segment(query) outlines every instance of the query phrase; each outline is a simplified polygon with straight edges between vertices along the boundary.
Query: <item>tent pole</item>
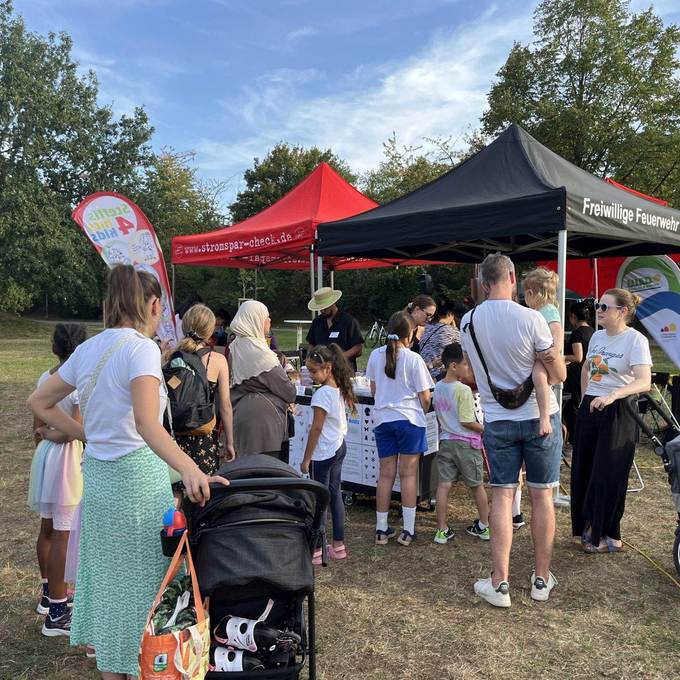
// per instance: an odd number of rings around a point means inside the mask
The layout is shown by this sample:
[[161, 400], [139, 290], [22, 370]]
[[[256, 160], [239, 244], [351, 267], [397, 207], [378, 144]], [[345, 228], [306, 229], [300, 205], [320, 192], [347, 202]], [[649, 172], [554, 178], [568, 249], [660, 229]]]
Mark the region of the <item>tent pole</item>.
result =
[[[599, 277], [598, 258], [594, 258], [594, 273], [595, 283], [594, 288], [595, 302], [599, 301]], [[597, 318], [597, 314], [596, 313], [594, 322], [595, 324], [595, 330], [599, 330], [599, 326]]]
[[255, 266], [254, 277], [254, 299], [257, 300], [258, 298], [258, 271], [259, 267]]
[[[557, 290], [560, 319], [563, 329], [565, 326], [566, 276], [567, 252], [567, 232], [564, 228], [558, 235], [558, 290]], [[553, 501], [555, 505], [566, 507], [570, 506], [570, 497], [560, 494], [559, 487], [556, 490]], [[560, 427], [561, 424], [563, 385], [561, 384], [554, 387], [555, 394], [559, 408], [560, 420]], [[556, 349], [562, 353], [562, 347]]]
[[171, 263], [172, 283], [172, 302], [173, 310], [174, 310], [176, 305], [175, 300], [175, 294], [176, 288], [175, 289], [176, 282], [175, 273], [175, 265]]
[[317, 256], [317, 288], [323, 287], [323, 260], [322, 256]]
[[334, 271], [332, 268], [330, 271], [330, 286], [333, 290], [334, 288]]
[[[314, 251], [314, 247], [313, 243], [310, 247], [310, 295], [312, 298], [315, 291], [315, 275], [314, 258], [315, 260]], [[315, 314], [312, 310], [311, 314], [311, 318], [313, 319], [315, 318]]]

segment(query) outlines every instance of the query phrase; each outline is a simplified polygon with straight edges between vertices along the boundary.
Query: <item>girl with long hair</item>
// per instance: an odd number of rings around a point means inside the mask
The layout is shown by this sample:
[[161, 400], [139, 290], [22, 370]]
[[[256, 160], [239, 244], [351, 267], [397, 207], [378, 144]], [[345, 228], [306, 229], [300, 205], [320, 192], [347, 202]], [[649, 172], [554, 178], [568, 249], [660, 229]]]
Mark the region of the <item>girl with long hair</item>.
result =
[[[345, 438], [347, 430], [346, 408], [353, 409], [355, 400], [351, 379], [353, 372], [341, 348], [334, 344], [314, 347], [307, 355], [306, 364], [315, 383], [321, 385], [312, 398], [313, 419], [301, 465], [301, 472], [310, 474], [311, 478], [327, 486], [330, 492], [330, 505], [333, 529], [333, 541], [329, 548], [330, 556], [335, 559], [343, 559], [347, 556], [344, 538], [345, 509], [341, 493], [341, 471], [346, 452]], [[313, 555], [313, 563], [319, 565], [323, 561], [320, 545]], [[326, 515], [324, 514], [321, 526], [324, 532]]]
[[415, 537], [415, 520], [417, 493], [417, 475], [420, 456], [427, 450], [425, 413], [429, 410], [431, 399], [430, 391], [434, 384], [422, 358], [410, 349], [414, 326], [411, 314], [401, 311], [392, 315], [388, 323], [386, 346], [374, 350], [370, 355], [366, 371], [375, 401], [373, 414], [380, 469], [376, 495], [376, 544], [383, 545], [397, 533], [387, 522], [392, 490], [398, 469], [400, 478], [403, 519], [404, 527], [397, 541], [403, 545], [409, 545]]

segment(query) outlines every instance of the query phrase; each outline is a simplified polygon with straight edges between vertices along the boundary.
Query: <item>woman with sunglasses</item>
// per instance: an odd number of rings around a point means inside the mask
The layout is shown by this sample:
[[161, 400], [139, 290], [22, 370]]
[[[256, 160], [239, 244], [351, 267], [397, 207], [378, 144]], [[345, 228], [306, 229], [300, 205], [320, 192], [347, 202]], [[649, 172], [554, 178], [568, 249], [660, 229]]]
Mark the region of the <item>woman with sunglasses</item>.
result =
[[426, 326], [435, 316], [437, 309], [434, 299], [430, 296], [421, 294], [415, 297], [407, 306], [404, 311], [410, 315], [414, 323], [415, 328], [412, 339], [411, 351], [420, 354], [420, 340], [422, 337]]
[[594, 333], [590, 341], [581, 376], [583, 398], [578, 412], [571, 475], [571, 514], [573, 535], [581, 540], [587, 553], [622, 552], [620, 522], [624, 513], [628, 479], [635, 451], [636, 424], [631, 411], [636, 408], [636, 395], [650, 390], [652, 360], [647, 339], [639, 332], [628, 325], [634, 318], [640, 298], [625, 289], [609, 289], [595, 306], [598, 322], [602, 329]]

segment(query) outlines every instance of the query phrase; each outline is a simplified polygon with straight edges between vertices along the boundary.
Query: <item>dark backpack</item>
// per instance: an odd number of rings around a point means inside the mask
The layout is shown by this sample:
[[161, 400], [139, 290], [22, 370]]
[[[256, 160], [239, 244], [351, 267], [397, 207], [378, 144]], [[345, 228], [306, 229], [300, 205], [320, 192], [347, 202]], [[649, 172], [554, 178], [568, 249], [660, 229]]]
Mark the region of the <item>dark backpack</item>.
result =
[[[194, 353], [176, 350], [162, 370], [167, 388], [172, 423], [170, 423], [166, 412], [164, 419], [164, 427], [173, 434], [208, 434], [215, 428], [215, 412], [206, 367], [200, 358], [210, 352], [212, 348], [204, 348]], [[187, 365], [172, 367], [172, 361], [178, 357]]]

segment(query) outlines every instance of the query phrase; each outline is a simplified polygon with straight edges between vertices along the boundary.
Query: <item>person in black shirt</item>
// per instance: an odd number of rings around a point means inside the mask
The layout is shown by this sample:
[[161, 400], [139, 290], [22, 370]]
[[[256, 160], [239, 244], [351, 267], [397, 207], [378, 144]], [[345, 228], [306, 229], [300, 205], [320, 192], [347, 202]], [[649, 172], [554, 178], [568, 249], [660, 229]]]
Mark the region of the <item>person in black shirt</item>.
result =
[[354, 371], [357, 370], [356, 360], [362, 353], [364, 340], [357, 320], [348, 313], [339, 309], [336, 302], [341, 298], [343, 292], [327, 287], [323, 287], [314, 292], [313, 296], [308, 305], [309, 310], [321, 312], [313, 321], [306, 338], [310, 348], [319, 345], [328, 345], [334, 343], [340, 346]]
[[572, 396], [563, 408], [563, 419], [568, 431], [568, 441], [573, 444], [574, 430], [576, 415], [582, 397], [581, 386], [581, 371], [594, 330], [589, 324], [590, 310], [587, 302], [577, 302], [570, 307], [569, 320], [573, 330], [565, 343], [564, 359], [567, 363], [567, 378], [564, 384], [565, 391]]

